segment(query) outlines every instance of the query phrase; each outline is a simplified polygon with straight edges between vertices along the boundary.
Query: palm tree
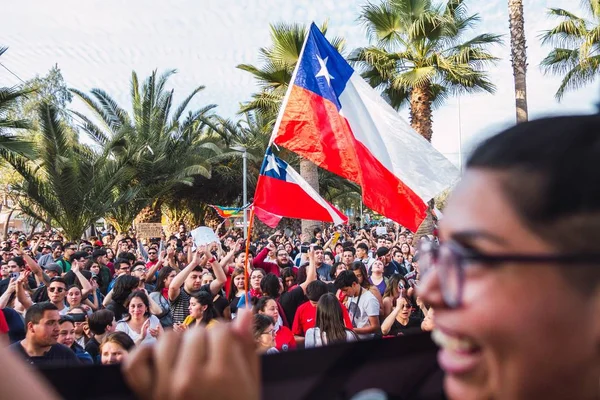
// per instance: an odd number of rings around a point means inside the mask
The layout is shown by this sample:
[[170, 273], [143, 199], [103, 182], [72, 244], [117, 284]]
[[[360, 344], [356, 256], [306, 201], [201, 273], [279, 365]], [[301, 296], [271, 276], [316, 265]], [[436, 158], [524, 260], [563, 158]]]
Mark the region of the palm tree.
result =
[[[300, 24], [279, 23], [270, 26], [272, 43], [270, 47], [260, 49], [260, 55], [264, 63], [261, 67], [245, 64], [238, 65], [237, 68], [251, 73], [258, 82], [261, 91], [253, 95], [253, 100], [241, 106], [241, 112], [254, 111], [267, 122], [275, 121], [292, 76], [308, 31], [307, 27]], [[315, 190], [319, 191], [318, 169], [315, 164], [305, 159], [300, 159], [300, 174]], [[345, 44], [342, 38], [336, 37], [331, 40], [332, 45], [342, 52]], [[318, 223], [314, 221], [302, 220], [302, 231], [309, 231]], [[324, 35], [327, 31], [327, 24], [325, 21], [320, 28]]]
[[[32, 151], [33, 147], [32, 143], [21, 139], [11, 133], [13, 129], [26, 129], [30, 128], [30, 123], [27, 119], [13, 118], [10, 113], [16, 105], [19, 99], [31, 92], [31, 90], [25, 89], [21, 89], [17, 87], [0, 87], [0, 156], [4, 157], [13, 154], [19, 154], [33, 157]], [[0, 47], [0, 56], [8, 49], [5, 47]]]
[[563, 9], [553, 8], [549, 10], [549, 15], [561, 21], [554, 28], [547, 31], [541, 36], [542, 44], [551, 44], [554, 48], [541, 63], [542, 70], [546, 73], [562, 76], [563, 79], [555, 95], [559, 102], [567, 91], [577, 89], [593, 82], [600, 72], [600, 3], [596, 0], [587, 0], [582, 3], [586, 9], [589, 19], [583, 18]]
[[135, 216], [139, 214], [138, 222], [161, 222], [163, 197], [179, 184], [192, 185], [194, 176], [199, 175], [210, 177], [210, 157], [221, 152], [218, 135], [207, 133], [208, 128], [206, 122], [210, 120], [215, 105], [210, 105], [184, 114], [190, 102], [205, 86], [200, 86], [194, 89], [176, 109], [172, 110], [174, 91], [165, 89], [167, 81], [176, 71], [171, 70], [158, 77], [155, 70], [140, 86], [136, 72], [132, 72], [131, 85], [132, 116], [130, 115], [105, 91], [98, 89], [91, 90], [92, 97], [72, 88], [74, 94], [84, 101], [100, 122], [96, 125], [88, 116], [72, 111], [81, 121], [80, 127], [92, 137], [98, 145], [105, 149], [105, 153], [114, 159], [124, 163], [134, 170], [134, 176], [129, 184], [116, 188], [121, 194], [133, 187], [138, 190], [134, 200], [110, 211], [108, 218], [122, 231], [130, 226]]
[[527, 63], [526, 42], [524, 24], [523, 4], [521, 0], [508, 0], [509, 20], [509, 27], [511, 39], [511, 59], [513, 70], [515, 91], [516, 111], [516, 116], [517, 124], [528, 121], [527, 98], [526, 77]]
[[61, 120], [55, 105], [41, 103], [38, 109], [39, 119], [41, 123], [40, 140], [36, 148], [37, 158], [33, 161], [19, 155], [11, 155], [6, 159], [23, 178], [23, 182], [15, 187], [15, 191], [20, 194], [19, 205], [23, 212], [41, 222], [45, 222], [49, 218], [61, 227], [67, 239], [74, 240], [80, 239], [86, 228], [103, 216], [113, 206], [130, 200], [127, 195], [118, 194], [112, 189], [131, 178], [131, 170], [125, 165], [95, 152], [90, 148], [76, 141]]
[[484, 68], [498, 59], [486, 50], [492, 44], [501, 42], [501, 36], [487, 33], [481, 34], [467, 40], [463, 37], [480, 21], [479, 15], [469, 15], [464, 0], [450, 0], [444, 5], [438, 5], [430, 0], [385, 0], [379, 4], [368, 3], [364, 6], [359, 19], [366, 28], [370, 40], [375, 46], [356, 49], [350, 60], [363, 69], [363, 76], [374, 87], [381, 90], [387, 101], [396, 109], [408, 101], [410, 105], [410, 121], [413, 128], [428, 140], [432, 138], [432, 108], [443, 103], [447, 96], [482, 91], [493, 93], [496, 87], [488, 78]]

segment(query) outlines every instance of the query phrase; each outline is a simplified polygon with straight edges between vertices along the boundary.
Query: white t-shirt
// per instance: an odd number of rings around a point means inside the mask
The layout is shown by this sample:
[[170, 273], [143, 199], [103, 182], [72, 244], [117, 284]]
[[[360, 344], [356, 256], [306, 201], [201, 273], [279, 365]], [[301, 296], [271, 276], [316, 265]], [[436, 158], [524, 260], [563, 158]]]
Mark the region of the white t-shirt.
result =
[[[121, 320], [117, 323], [116, 330], [126, 333], [134, 342], [139, 338], [140, 334], [135, 331], [129, 327], [128, 323], [124, 320]], [[157, 329], [160, 324], [159, 319], [154, 315], [150, 315], [150, 324], [149, 329]], [[158, 340], [148, 332], [145, 337], [141, 344], [153, 343]]]
[[[323, 346], [327, 344], [327, 338], [326, 333], [323, 334], [325, 341], [325, 343], [322, 342], [320, 328], [314, 327], [315, 328], [310, 328], [306, 331], [305, 338], [305, 348], [319, 347]], [[355, 334], [349, 330], [346, 330], [346, 342], [352, 342], [358, 340]]]
[[[378, 300], [370, 291], [363, 288], [362, 291], [362, 295], [348, 298], [348, 309], [350, 318], [353, 323], [353, 327], [360, 328], [370, 326], [369, 318], [374, 316], [379, 317], [380, 305]], [[375, 335], [371, 333], [372, 334], [364, 334], [358, 335], [360, 339], [367, 339], [372, 337]]]

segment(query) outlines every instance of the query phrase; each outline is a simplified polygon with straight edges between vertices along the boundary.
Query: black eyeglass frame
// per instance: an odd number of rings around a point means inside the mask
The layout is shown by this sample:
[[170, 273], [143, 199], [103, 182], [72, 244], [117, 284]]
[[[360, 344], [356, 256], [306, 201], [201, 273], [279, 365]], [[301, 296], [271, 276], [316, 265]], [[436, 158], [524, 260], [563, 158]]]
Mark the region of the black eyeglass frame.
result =
[[[510, 263], [539, 264], [547, 263], [554, 264], [564, 264], [586, 266], [597, 266], [600, 262], [600, 253], [546, 254], [484, 254], [465, 247], [455, 241], [449, 241], [441, 244], [433, 242], [423, 242], [419, 248], [419, 262], [421, 273], [425, 276], [427, 271], [436, 266], [440, 274], [440, 285], [445, 303], [449, 308], [459, 308], [462, 304], [465, 275], [465, 270], [470, 262], [479, 262], [495, 269], [499, 264]], [[447, 248], [454, 258], [454, 265], [447, 267], [445, 271], [437, 265], [441, 248]], [[451, 267], [456, 267], [457, 288], [454, 299], [448, 291], [447, 280], [443, 279], [443, 275], [449, 276], [448, 272]], [[428, 260], [431, 265], [426, 267]]]

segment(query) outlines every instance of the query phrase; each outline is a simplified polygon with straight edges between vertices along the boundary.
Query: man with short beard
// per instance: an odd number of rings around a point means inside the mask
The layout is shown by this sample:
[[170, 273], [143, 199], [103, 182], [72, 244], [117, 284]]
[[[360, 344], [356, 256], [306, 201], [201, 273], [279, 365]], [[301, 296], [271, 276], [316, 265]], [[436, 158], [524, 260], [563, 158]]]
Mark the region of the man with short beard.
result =
[[[260, 251], [253, 261], [253, 269], [263, 269], [267, 274], [272, 273], [279, 277], [282, 269], [288, 267], [293, 267], [293, 263], [290, 261], [288, 253], [283, 249], [278, 250], [273, 242], [269, 242], [267, 246]], [[270, 251], [276, 252], [276, 256], [275, 263], [264, 261]]]
[[22, 356], [28, 364], [39, 366], [47, 366], [60, 367], [71, 366], [80, 364], [75, 354], [67, 347], [57, 343], [59, 335], [59, 323], [60, 316], [59, 312], [54, 304], [47, 302], [33, 304], [27, 311], [25, 317], [26, 336], [24, 340], [17, 342], [10, 346], [11, 349]]

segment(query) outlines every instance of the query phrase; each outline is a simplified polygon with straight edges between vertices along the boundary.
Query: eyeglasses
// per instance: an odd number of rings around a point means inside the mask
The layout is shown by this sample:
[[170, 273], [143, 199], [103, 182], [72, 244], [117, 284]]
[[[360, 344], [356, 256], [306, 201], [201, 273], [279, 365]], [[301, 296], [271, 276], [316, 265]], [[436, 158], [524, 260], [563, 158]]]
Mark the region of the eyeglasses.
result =
[[56, 291], [57, 293], [61, 293], [66, 290], [64, 289], [66, 288], [59, 287], [49, 287], [48, 290], [49, 292], [54, 293]]
[[409, 304], [405, 303], [401, 305], [400, 308], [405, 309], [410, 309], [413, 307]]
[[131, 272], [141, 272], [145, 271], [145, 268], [138, 268], [136, 269], [135, 269]]
[[158, 253], [156, 252], [148, 252], [148, 255], [155, 255]]
[[271, 335], [273, 337], [277, 336], [276, 335], [276, 333], [274, 329], [271, 330], [266, 332], [261, 333], [264, 335]]
[[597, 265], [600, 260], [600, 254], [496, 254], [484, 254], [472, 249], [467, 248], [455, 241], [451, 241], [440, 244], [433, 242], [422, 242], [419, 247], [419, 269], [424, 278], [434, 267], [438, 272], [443, 300], [449, 308], [459, 308], [462, 304], [463, 291], [465, 276], [465, 271], [474, 261], [490, 267], [496, 267], [504, 263], [540, 264], [540, 263], [580, 265], [584, 266]]

